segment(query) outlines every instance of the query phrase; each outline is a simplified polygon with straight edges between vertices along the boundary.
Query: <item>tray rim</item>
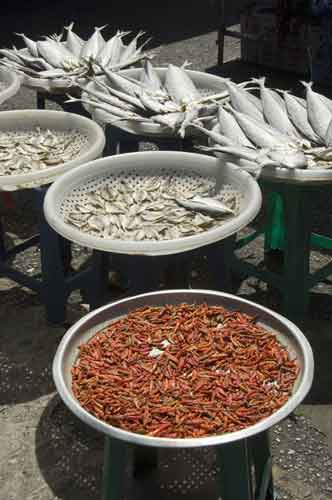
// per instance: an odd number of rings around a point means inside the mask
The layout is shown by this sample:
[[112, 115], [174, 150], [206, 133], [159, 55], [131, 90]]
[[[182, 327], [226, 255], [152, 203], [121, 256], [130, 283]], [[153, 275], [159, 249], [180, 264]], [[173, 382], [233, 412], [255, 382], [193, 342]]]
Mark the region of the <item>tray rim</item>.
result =
[[[307, 339], [300, 329], [288, 319], [276, 312], [252, 301], [224, 292], [200, 289], [181, 289], [177, 290], [167, 290], [145, 293], [121, 299], [103, 306], [87, 314], [72, 326], [66, 333], [59, 344], [53, 361], [52, 370], [54, 382], [61, 398], [68, 408], [79, 418], [88, 425], [112, 438], [139, 445], [167, 448], [185, 448], [222, 445], [251, 437], [261, 432], [266, 431], [288, 416], [302, 401], [310, 390], [312, 384], [314, 371], [314, 361], [312, 349]], [[245, 305], [253, 307], [277, 321], [283, 324], [286, 328], [298, 342], [303, 358], [303, 370], [301, 380], [296, 391], [283, 406], [269, 417], [253, 425], [242, 430], [230, 433], [199, 438], [165, 438], [142, 435], [120, 429], [112, 426], [101, 421], [89, 413], [76, 401], [67, 388], [62, 367], [63, 360], [69, 345], [81, 327], [94, 317], [121, 304], [129, 304], [142, 299], [147, 299], [147, 305], [150, 297], [177, 295], [181, 296], [183, 294], [190, 294], [191, 296], [206, 295], [233, 300], [236, 305]]]

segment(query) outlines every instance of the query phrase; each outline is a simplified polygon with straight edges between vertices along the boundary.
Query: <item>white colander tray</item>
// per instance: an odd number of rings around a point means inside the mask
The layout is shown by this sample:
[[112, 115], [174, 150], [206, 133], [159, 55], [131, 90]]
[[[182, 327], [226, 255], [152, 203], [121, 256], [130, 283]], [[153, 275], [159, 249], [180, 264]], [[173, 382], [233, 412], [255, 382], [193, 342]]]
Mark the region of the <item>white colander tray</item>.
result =
[[20, 76], [18, 76], [15, 72], [11, 72], [4, 69], [0, 67], [0, 83], [4, 84], [6, 88], [0, 88], [0, 105], [13, 96], [19, 91], [21, 84], [22, 80]]
[[[256, 181], [246, 172], [236, 167], [230, 166], [214, 158], [199, 154], [169, 151], [148, 151], [118, 155], [101, 159], [91, 162], [61, 176], [49, 189], [45, 198], [44, 210], [47, 221], [57, 232], [69, 240], [90, 248], [108, 252], [136, 255], [166, 255], [184, 252], [219, 241], [232, 235], [248, 224], [259, 212], [261, 205], [261, 191]], [[98, 190], [112, 181], [112, 176], [136, 173], [140, 175], [178, 175], [182, 173], [187, 176], [191, 174], [215, 180], [218, 186], [224, 186], [239, 193], [239, 214], [226, 220], [221, 225], [210, 229], [201, 234], [171, 240], [155, 241], [140, 241], [105, 238], [84, 232], [77, 228], [65, 222], [67, 214], [71, 211], [77, 202], [83, 203], [87, 200], [86, 193], [94, 189]]]
[[[150, 121], [142, 122], [129, 122], [124, 120], [116, 122], [116, 126], [121, 129], [130, 133], [144, 136], [167, 137], [173, 137], [174, 135], [168, 128]], [[186, 70], [192, 80], [203, 96], [227, 91], [226, 90], [224, 80], [220, 77], [202, 72], [190, 70]], [[93, 109], [88, 105], [84, 105], [85, 108], [98, 123], [106, 123], [117, 118], [98, 109]], [[118, 73], [124, 75], [139, 81], [142, 69], [140, 68], [123, 70]], [[155, 68], [162, 82], [164, 82], [167, 68]], [[190, 135], [193, 136], [197, 135], [197, 129], [192, 128], [188, 128], [186, 136]], [[88, 88], [101, 90], [92, 80], [87, 86]], [[98, 80], [106, 82], [106, 77], [98, 77]], [[88, 98], [88, 95], [83, 92], [82, 97]]]
[[52, 182], [58, 176], [77, 166], [97, 158], [102, 154], [105, 144], [105, 138], [104, 133], [101, 127], [90, 119], [76, 114], [61, 111], [39, 110], [16, 110], [12, 111], [4, 111], [0, 112], [0, 132], [27, 130], [33, 130], [39, 127], [43, 129], [48, 129], [62, 131], [76, 129], [83, 135], [88, 136], [88, 141], [84, 145], [79, 155], [72, 160], [60, 165], [29, 173], [13, 175], [0, 175], [0, 189], [5, 190], [12, 190], [38, 186]]

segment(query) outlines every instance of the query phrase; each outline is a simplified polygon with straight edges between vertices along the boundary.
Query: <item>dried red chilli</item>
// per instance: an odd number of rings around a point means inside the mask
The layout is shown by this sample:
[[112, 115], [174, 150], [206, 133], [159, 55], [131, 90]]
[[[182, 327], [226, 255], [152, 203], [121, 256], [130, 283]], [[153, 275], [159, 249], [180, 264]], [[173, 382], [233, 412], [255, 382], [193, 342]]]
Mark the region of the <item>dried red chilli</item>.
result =
[[295, 361], [290, 359], [288, 351], [273, 334], [256, 323], [256, 318], [237, 311], [228, 311], [218, 306], [180, 304], [175, 306], [147, 307], [136, 310], [113, 322], [80, 347], [79, 357], [72, 369], [72, 386], [75, 397], [86, 410], [101, 420], [120, 428], [137, 433], [162, 437], [198, 437], [236, 431], [248, 427], [269, 416], [285, 404], [291, 393], [299, 371]]

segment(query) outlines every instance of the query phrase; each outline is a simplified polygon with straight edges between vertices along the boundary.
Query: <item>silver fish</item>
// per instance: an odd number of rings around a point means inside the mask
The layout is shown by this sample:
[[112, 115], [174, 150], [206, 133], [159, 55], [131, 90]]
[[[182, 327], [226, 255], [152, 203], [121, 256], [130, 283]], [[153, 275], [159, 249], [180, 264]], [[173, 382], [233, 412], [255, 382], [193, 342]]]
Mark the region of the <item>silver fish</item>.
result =
[[225, 214], [230, 214], [234, 215], [234, 211], [225, 204], [213, 198], [204, 197], [200, 196], [195, 196], [190, 199], [183, 199], [177, 198], [176, 202], [180, 205], [191, 210], [201, 211], [211, 213], [222, 215]]

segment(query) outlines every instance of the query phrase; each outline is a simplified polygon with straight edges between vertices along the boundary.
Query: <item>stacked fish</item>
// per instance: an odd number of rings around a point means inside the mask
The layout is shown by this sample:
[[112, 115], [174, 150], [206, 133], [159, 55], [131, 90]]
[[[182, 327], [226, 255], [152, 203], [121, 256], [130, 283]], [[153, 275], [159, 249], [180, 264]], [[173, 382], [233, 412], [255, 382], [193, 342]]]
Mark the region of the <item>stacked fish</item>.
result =
[[81, 99], [70, 98], [68, 102], [79, 101], [84, 103], [92, 113], [96, 111], [101, 111], [102, 121], [115, 124], [123, 120], [130, 122], [148, 122], [159, 125], [168, 133], [179, 133], [182, 138], [185, 134], [186, 128], [196, 120], [216, 114], [217, 108], [216, 100], [220, 102], [228, 97], [227, 91], [212, 95], [203, 95], [192, 80], [185, 68], [186, 63], [181, 67], [170, 64], [167, 69], [163, 83], [157, 71], [149, 61], [145, 61], [140, 80], [132, 79], [121, 74], [110, 71], [101, 65], [102, 70], [105, 76], [105, 80], [96, 79], [86, 86], [82, 86], [82, 95]]
[[312, 90], [312, 83], [303, 83], [306, 88], [306, 99], [299, 98], [286, 91], [276, 91], [265, 86], [265, 78], [253, 79], [253, 83], [258, 85], [260, 97], [255, 96], [249, 89], [241, 88], [230, 81], [225, 82], [229, 92], [230, 102], [223, 106], [219, 106], [217, 124], [210, 129], [194, 124], [210, 138], [210, 147], [200, 146], [200, 149], [211, 151], [216, 155], [231, 160], [251, 172], [259, 174], [263, 167], [271, 166], [292, 169], [296, 168], [319, 167], [332, 168], [332, 101]]
[[0, 62], [4, 66], [26, 76], [25, 83], [33, 85], [35, 79], [37, 79], [36, 86], [46, 80], [49, 85], [57, 87], [68, 87], [73, 86], [83, 78], [100, 73], [100, 65], [115, 71], [128, 67], [147, 57], [153, 56], [141, 50], [149, 40], [138, 46], [139, 39], [143, 36], [144, 32], [140, 32], [126, 45], [122, 39], [131, 32], [118, 32], [106, 41], [101, 32], [105, 26], [97, 28], [86, 42], [73, 31], [73, 22], [66, 28], [67, 34], [63, 41], [63, 33], [59, 35], [46, 36], [44, 40], [34, 41], [23, 34], [19, 34], [27, 47], [18, 50], [15, 46], [11, 49], [1, 49], [0, 53], [3, 57]]
[[190, 236], [201, 233], [221, 224], [230, 217], [237, 215], [239, 208], [240, 193], [233, 190], [228, 190], [226, 185], [215, 193], [216, 187], [211, 180], [193, 176], [154, 176], [144, 177], [135, 174], [114, 176], [112, 181], [100, 188], [85, 192], [83, 197], [78, 197], [74, 203], [71, 195], [67, 201], [71, 208], [67, 211], [66, 222], [84, 232], [104, 238], [127, 240], [167, 240]]

